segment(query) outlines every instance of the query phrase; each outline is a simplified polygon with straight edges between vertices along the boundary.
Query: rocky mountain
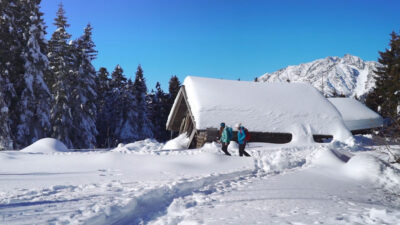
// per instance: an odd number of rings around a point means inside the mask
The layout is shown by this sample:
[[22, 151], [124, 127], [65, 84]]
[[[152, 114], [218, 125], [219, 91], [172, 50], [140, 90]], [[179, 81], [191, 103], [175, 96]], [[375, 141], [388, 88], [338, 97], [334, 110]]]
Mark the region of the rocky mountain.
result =
[[368, 93], [370, 92], [375, 85], [374, 71], [380, 64], [374, 61], [363, 61], [360, 57], [347, 54], [342, 57], [328, 57], [323, 59], [319, 59], [312, 62], [293, 66], [289, 66], [272, 73], [266, 73], [258, 78], [258, 82], [294, 82], [309, 83], [329, 97], [340, 95], [344, 95], [350, 97], [357, 97], [363, 101]]

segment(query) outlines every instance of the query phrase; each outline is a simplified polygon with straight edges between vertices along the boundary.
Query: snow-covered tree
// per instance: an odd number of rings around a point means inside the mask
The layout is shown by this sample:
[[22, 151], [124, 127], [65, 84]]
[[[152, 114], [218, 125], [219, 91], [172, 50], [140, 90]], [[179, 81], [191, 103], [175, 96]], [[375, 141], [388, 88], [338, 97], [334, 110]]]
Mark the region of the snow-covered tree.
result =
[[378, 60], [382, 66], [378, 67], [375, 73], [377, 74], [376, 81], [376, 85], [372, 92], [368, 96], [366, 100], [367, 105], [376, 110], [383, 116], [386, 117], [399, 120], [400, 123], [400, 82], [400, 35], [393, 32], [391, 34], [391, 39], [389, 44], [389, 48], [383, 52], [379, 52], [380, 56]]
[[73, 144], [75, 148], [94, 148], [96, 145], [96, 137], [97, 133], [96, 124], [96, 116], [97, 112], [96, 105], [96, 100], [97, 96], [95, 79], [96, 71], [91, 62], [96, 58], [97, 53], [94, 42], [92, 40], [92, 28], [89, 23], [84, 31], [84, 33], [78, 40], [74, 42], [75, 60], [74, 76], [72, 80], [72, 96], [71, 100], [72, 102], [71, 109], [73, 120], [73, 126], [74, 132], [70, 135]]
[[125, 118], [126, 116], [125, 108], [126, 108], [125, 102], [123, 102], [123, 97], [125, 92], [125, 88], [127, 84], [127, 80], [123, 74], [123, 70], [120, 65], [117, 65], [111, 75], [111, 79], [110, 84], [111, 92], [107, 99], [106, 104], [106, 111], [108, 115], [109, 121], [109, 131], [107, 137], [106, 143], [109, 143], [110, 146], [114, 146], [121, 142], [121, 131], [123, 126], [126, 126]]
[[13, 136], [13, 148], [22, 148], [38, 139], [46, 136], [50, 128], [49, 113], [49, 106], [50, 93], [43, 79], [43, 75], [48, 68], [48, 62], [45, 53], [46, 49], [45, 32], [45, 28], [41, 13], [39, 9], [40, 0], [23, 0], [19, 1], [1, 1], [0, 14], [1, 31], [0, 64], [2, 75], [1, 82], [7, 87], [2, 90], [2, 101], [8, 101], [8, 103], [0, 103], [3, 107], [3, 114], [8, 113], [7, 119], [9, 122], [4, 125], [3, 131], [8, 129], [9, 136]]
[[16, 51], [16, 35], [14, 23], [15, 19], [13, 12], [15, 9], [16, 5], [8, 1], [0, 1], [0, 71], [0, 150], [9, 149], [13, 149], [13, 142], [11, 130], [12, 121], [10, 118], [10, 108], [12, 100], [15, 96], [15, 90], [10, 80], [11, 76], [15, 74], [15, 64], [13, 63], [16, 58], [15, 49]]
[[135, 80], [133, 86], [133, 91], [135, 96], [137, 113], [137, 125], [138, 129], [139, 139], [152, 138], [153, 136], [152, 129], [152, 125], [150, 121], [149, 120], [147, 113], [147, 103], [146, 101], [147, 89], [144, 76], [143, 75], [143, 71], [141, 65], [139, 65], [136, 73]]
[[50, 39], [48, 49], [49, 47], [48, 55], [50, 66], [50, 71], [46, 76], [46, 81], [47, 81], [54, 99], [52, 105], [51, 113], [52, 131], [52, 137], [60, 140], [65, 143], [68, 147], [72, 148], [73, 146], [70, 136], [74, 131], [73, 126], [74, 127], [71, 103], [73, 102], [71, 94], [72, 86], [72, 80], [75, 76], [74, 71], [75, 68], [74, 49], [72, 45], [68, 44], [71, 35], [67, 33], [66, 29], [69, 25], [65, 16], [65, 12], [62, 4], [60, 4], [54, 24], [55, 24], [57, 28]]
[[134, 85], [131, 79], [129, 79], [126, 85], [122, 89], [121, 103], [122, 105], [122, 114], [120, 126], [117, 128], [116, 132], [119, 138], [119, 142], [126, 143], [133, 142], [141, 138], [140, 133], [140, 129], [138, 119], [140, 112], [138, 111], [137, 102], [134, 92]]
[[20, 46], [21, 53], [20, 55], [23, 65], [21, 73], [16, 74], [16, 79], [13, 79], [16, 95], [15, 104], [11, 111], [15, 117], [12, 129], [15, 136], [15, 148], [22, 148], [41, 138], [46, 137], [50, 129], [50, 121], [49, 117], [50, 107], [50, 92], [44, 80], [44, 75], [48, 68], [48, 60], [45, 54], [46, 49], [45, 30], [44, 22], [42, 18], [42, 14], [39, 9], [40, 0], [21, 0], [16, 3], [19, 9], [16, 18], [18, 26], [18, 39]]

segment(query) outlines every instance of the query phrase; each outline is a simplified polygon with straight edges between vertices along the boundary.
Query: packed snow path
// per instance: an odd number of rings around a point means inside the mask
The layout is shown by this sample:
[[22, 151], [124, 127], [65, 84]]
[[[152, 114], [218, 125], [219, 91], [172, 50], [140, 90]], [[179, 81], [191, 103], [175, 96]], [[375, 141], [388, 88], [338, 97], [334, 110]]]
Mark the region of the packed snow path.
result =
[[[400, 219], [400, 204], [398, 198], [400, 179], [398, 168], [384, 163], [379, 157], [384, 158], [378, 151], [346, 151], [342, 146], [319, 144], [302, 146], [282, 145], [271, 145], [251, 143], [248, 149], [254, 157], [249, 158], [229, 157], [222, 155], [215, 144], [208, 145], [201, 149], [189, 150], [163, 150], [160, 144], [149, 140], [135, 143], [109, 151], [65, 152], [29, 153], [34, 151], [0, 153], [0, 224], [258, 224], [320, 224], [397, 224]], [[228, 150], [237, 155], [237, 147], [233, 142]], [[348, 156], [353, 156], [347, 164]]]
[[188, 197], [176, 199], [168, 208], [166, 214], [149, 224], [216, 224], [308, 224], [398, 224], [400, 220], [400, 208], [398, 204], [398, 195], [387, 193], [383, 190], [372, 187], [370, 183], [362, 183], [336, 177], [329, 177], [313, 169], [306, 169], [289, 172], [283, 175], [272, 175], [239, 180], [235, 182], [222, 182], [217, 185], [217, 191], [207, 194], [207, 192], [197, 193]]

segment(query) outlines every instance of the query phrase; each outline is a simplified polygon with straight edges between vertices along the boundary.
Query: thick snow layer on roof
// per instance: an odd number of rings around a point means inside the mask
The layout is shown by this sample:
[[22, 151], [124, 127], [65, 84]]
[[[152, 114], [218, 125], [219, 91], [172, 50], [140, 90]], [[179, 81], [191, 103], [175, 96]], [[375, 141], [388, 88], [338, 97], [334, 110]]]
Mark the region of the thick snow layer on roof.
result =
[[367, 107], [358, 101], [352, 98], [328, 98], [329, 101], [338, 109], [341, 114], [345, 124], [349, 130], [356, 130], [374, 128], [378, 127], [383, 125], [383, 118], [378, 114]]
[[343, 141], [347, 140], [351, 135], [345, 126], [343, 122], [340, 114], [332, 104], [328, 101], [314, 88], [310, 84], [290, 83], [264, 83], [215, 79], [189, 76], [184, 81], [185, 88], [190, 106], [195, 120], [196, 128], [199, 130], [218, 127], [221, 122], [225, 122], [230, 127], [239, 122], [253, 132], [272, 132], [293, 133], [293, 142], [302, 141], [311, 141], [313, 134], [317, 134], [334, 135], [335, 139]]

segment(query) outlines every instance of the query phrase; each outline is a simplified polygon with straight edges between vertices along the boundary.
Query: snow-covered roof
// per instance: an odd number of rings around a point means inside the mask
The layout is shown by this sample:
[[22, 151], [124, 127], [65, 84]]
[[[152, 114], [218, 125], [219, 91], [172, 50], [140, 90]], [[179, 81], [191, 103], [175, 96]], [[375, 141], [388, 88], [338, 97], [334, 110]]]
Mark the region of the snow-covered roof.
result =
[[383, 125], [383, 118], [378, 114], [367, 107], [363, 104], [356, 100], [352, 98], [328, 98], [329, 101], [338, 109], [341, 114], [345, 124], [349, 130], [357, 130], [374, 128], [379, 127]]
[[328, 101], [314, 88], [310, 84], [290, 83], [265, 83], [227, 80], [188, 76], [184, 81], [185, 88], [189, 105], [195, 121], [196, 129], [201, 130], [209, 128], [217, 128], [221, 122], [225, 122], [230, 127], [239, 122], [253, 132], [272, 132], [293, 133], [293, 139], [312, 138], [312, 134], [318, 134], [333, 135], [336, 139], [343, 140], [348, 138], [352, 135], [346, 128], [343, 122], [340, 114], [332, 104]]

